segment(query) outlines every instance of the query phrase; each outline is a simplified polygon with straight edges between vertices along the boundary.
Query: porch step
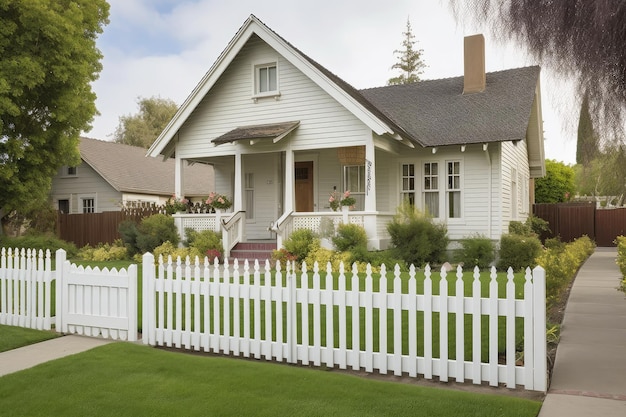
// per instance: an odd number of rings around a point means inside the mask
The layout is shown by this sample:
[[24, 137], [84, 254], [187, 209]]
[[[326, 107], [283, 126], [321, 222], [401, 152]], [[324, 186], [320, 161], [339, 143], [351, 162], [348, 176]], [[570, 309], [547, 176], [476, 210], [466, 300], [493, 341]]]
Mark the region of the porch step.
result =
[[275, 241], [267, 242], [255, 242], [253, 241], [249, 242], [240, 242], [231, 250], [229, 262], [233, 261], [238, 258], [240, 265], [247, 259], [251, 266], [254, 264], [254, 260], [258, 260], [260, 264], [264, 264], [266, 260], [271, 260], [272, 252], [277, 249], [277, 245]]

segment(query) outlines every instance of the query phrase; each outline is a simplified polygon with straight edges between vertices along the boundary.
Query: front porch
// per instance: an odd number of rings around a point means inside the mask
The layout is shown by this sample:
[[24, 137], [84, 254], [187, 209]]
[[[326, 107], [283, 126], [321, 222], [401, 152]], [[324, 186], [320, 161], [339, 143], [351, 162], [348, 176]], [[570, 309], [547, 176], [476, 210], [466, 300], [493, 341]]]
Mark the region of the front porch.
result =
[[357, 224], [365, 228], [368, 236], [368, 249], [372, 250], [387, 249], [389, 242], [389, 237], [386, 230], [386, 224], [392, 220], [394, 213], [386, 212], [346, 211], [336, 212], [293, 212], [287, 213], [267, 226], [267, 238], [260, 239], [256, 236], [250, 239], [246, 231], [245, 211], [194, 214], [188, 213], [178, 213], [172, 215], [182, 240], [186, 239], [185, 229], [201, 230], [212, 230], [221, 233], [224, 249], [223, 253], [225, 258], [231, 258], [232, 251], [238, 244], [248, 242], [275, 242], [277, 250], [283, 247], [283, 242], [295, 231], [301, 229], [308, 229], [322, 237], [331, 237], [341, 223]]

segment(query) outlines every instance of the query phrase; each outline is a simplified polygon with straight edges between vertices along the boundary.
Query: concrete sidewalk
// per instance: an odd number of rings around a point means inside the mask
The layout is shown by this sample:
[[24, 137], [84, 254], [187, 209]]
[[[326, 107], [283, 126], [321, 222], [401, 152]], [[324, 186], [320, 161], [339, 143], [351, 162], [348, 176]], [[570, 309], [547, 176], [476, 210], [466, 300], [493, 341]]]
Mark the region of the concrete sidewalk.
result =
[[617, 254], [616, 248], [596, 248], [595, 252], [585, 263], [580, 270], [573, 285], [565, 311], [551, 384], [538, 417], [581, 417], [585, 416], [622, 417], [626, 416], [626, 294], [617, 290], [621, 275], [615, 262]]
[[112, 342], [108, 340], [83, 336], [67, 335], [5, 352], [0, 353], [0, 377], [12, 373], [33, 367], [45, 362], [85, 351]]

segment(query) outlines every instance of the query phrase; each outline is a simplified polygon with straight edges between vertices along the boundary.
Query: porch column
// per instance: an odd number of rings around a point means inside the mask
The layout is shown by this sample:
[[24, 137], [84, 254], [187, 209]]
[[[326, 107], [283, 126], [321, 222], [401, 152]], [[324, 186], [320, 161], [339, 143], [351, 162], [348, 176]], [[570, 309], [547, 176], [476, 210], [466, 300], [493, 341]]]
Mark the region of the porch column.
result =
[[180, 198], [184, 196], [184, 181], [183, 168], [185, 161], [177, 155], [175, 157], [175, 187], [174, 192], [175, 196]]
[[243, 176], [243, 172], [242, 155], [238, 150], [235, 154], [234, 184], [234, 192], [233, 201], [234, 212], [242, 211], [243, 207], [243, 186], [242, 182]]
[[377, 210], [376, 205], [376, 190], [375, 167], [375, 148], [373, 138], [371, 135], [365, 146], [365, 199], [364, 210], [372, 212]]
[[285, 177], [284, 181], [285, 187], [285, 191], [284, 212], [290, 212], [294, 210], [294, 178], [295, 174], [294, 169], [294, 153], [290, 147], [284, 152], [286, 153], [285, 162]]

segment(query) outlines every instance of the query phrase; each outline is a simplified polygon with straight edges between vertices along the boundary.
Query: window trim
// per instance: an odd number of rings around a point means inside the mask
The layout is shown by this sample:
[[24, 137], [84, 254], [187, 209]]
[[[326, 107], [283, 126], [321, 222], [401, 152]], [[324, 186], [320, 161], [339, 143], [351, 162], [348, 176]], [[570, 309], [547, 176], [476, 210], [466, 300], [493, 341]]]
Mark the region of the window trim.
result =
[[93, 199], [94, 203], [94, 209], [93, 213], [97, 213], [98, 211], [98, 205], [97, 194], [81, 194], [77, 196], [78, 198], [78, 209], [80, 213], [85, 213], [84, 208], [84, 200]]
[[[444, 163], [445, 165], [445, 193], [444, 197], [445, 205], [445, 218], [449, 221], [459, 221], [465, 218], [464, 211], [465, 207], [464, 200], [464, 186], [463, 161], [460, 159], [446, 159]], [[459, 179], [459, 184], [458, 188], [449, 188], [449, 181], [448, 164], [457, 162], [459, 165], [459, 171], [458, 175]], [[450, 210], [449, 203], [449, 198], [450, 192], [458, 192], [460, 202], [459, 217], [449, 217]], [[455, 176], [454, 172], [452, 175]]]
[[[273, 97], [276, 98], [280, 97], [280, 81], [278, 60], [258, 61], [252, 65], [252, 98], [256, 103], [259, 98]], [[265, 68], [272, 68], [273, 66], [276, 70], [276, 89], [263, 92], [260, 91], [260, 71]]]

